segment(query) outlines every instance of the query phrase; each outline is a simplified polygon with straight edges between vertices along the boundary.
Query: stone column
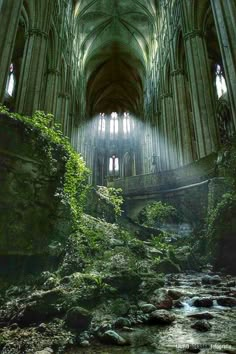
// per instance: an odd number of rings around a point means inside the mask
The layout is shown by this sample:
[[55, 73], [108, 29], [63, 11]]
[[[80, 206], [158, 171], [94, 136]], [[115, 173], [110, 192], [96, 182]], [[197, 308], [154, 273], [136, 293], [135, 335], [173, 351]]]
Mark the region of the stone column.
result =
[[8, 74], [14, 47], [16, 35], [18, 27], [19, 22], [20, 14], [22, 7], [23, 0], [0, 0], [0, 22], [1, 26], [0, 35], [0, 46], [1, 50], [0, 57], [0, 73], [1, 71], [0, 80], [0, 102], [3, 102], [5, 92]]
[[235, 129], [236, 129], [236, 4], [235, 0], [211, 0], [212, 9], [216, 27], [218, 37], [223, 61], [224, 71], [226, 76], [226, 80], [230, 103], [233, 117]]
[[211, 78], [206, 45], [202, 32], [195, 30], [184, 35], [189, 77], [192, 101], [192, 106], [194, 117], [194, 121], [198, 151], [198, 156], [201, 158], [217, 150], [218, 144], [218, 134], [215, 114], [213, 92], [213, 83]]
[[44, 108], [45, 112], [53, 114], [55, 117], [56, 113], [56, 109], [58, 84], [58, 77], [60, 74], [61, 73], [57, 70], [55, 69], [51, 69], [49, 70], [48, 70], [46, 90], [45, 103], [45, 104]]
[[190, 121], [191, 117], [188, 108], [188, 102], [186, 90], [187, 90], [186, 85], [186, 79], [183, 70], [178, 69], [171, 72], [173, 79], [173, 92], [174, 96], [176, 117], [177, 123], [177, 127], [176, 127], [178, 135], [178, 158], [180, 165], [184, 165], [189, 163], [193, 161], [192, 145], [191, 140], [191, 130]]
[[176, 150], [176, 130], [174, 117], [173, 104], [173, 97], [169, 94], [164, 94], [161, 96], [162, 102], [162, 114], [161, 118], [160, 137], [160, 156], [162, 161], [161, 165], [163, 170], [166, 170], [176, 168], [178, 165]]
[[27, 39], [25, 47], [20, 78], [17, 99], [17, 111], [28, 115], [32, 115], [35, 110], [40, 109], [40, 97], [45, 67], [45, 59], [46, 55], [48, 34], [44, 32], [39, 29], [34, 28], [27, 32]]

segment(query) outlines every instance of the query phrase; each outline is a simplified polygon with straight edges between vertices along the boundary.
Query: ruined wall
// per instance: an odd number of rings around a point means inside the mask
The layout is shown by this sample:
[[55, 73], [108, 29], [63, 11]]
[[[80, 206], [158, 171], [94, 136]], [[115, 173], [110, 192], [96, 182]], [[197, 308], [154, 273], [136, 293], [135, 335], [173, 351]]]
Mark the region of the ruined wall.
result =
[[71, 231], [71, 227], [69, 219], [69, 210], [66, 205], [61, 202], [59, 196], [62, 189], [63, 177], [65, 170], [65, 152], [62, 147], [56, 145], [52, 146], [52, 157], [48, 155], [46, 147], [49, 143], [39, 130], [32, 128], [17, 120], [10, 119], [6, 116], [0, 114], [0, 228], [0, 259], [4, 261], [4, 268], [7, 269], [13, 259], [20, 262], [25, 257], [29, 259], [33, 258], [33, 263], [37, 264], [36, 257], [58, 257], [54, 250], [60, 251], [59, 244], [63, 245], [66, 237]]

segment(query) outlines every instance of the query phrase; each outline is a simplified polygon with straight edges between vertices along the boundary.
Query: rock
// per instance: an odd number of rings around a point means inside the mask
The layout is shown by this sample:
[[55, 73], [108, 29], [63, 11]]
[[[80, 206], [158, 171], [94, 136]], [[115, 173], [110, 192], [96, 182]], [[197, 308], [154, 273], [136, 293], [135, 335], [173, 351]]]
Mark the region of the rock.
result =
[[197, 298], [193, 299], [193, 306], [198, 307], [212, 307], [213, 305], [213, 300], [210, 298], [205, 297], [203, 298]]
[[232, 297], [221, 296], [216, 298], [218, 305], [223, 306], [229, 307], [233, 307], [236, 306], [236, 299]]
[[177, 290], [170, 289], [168, 290], [168, 294], [173, 300], [177, 300], [183, 296], [183, 293]]
[[171, 297], [168, 294], [166, 290], [158, 290], [153, 294], [155, 294], [150, 300], [150, 302], [154, 304], [157, 309], [171, 309], [173, 305], [173, 301]]
[[18, 328], [18, 324], [16, 323], [12, 323], [9, 328], [12, 330], [14, 330]]
[[71, 308], [67, 313], [65, 317], [65, 322], [68, 326], [69, 327], [77, 329], [81, 331], [85, 330], [89, 327], [92, 317], [91, 313], [85, 309], [80, 307], [73, 307], [75, 308]]
[[166, 325], [170, 324], [175, 320], [175, 316], [172, 314], [165, 310], [157, 310], [153, 312], [150, 315], [148, 322], [150, 324], [159, 324]]
[[51, 277], [47, 279], [43, 285], [43, 289], [46, 290], [50, 290], [58, 286], [59, 283], [58, 279], [54, 277]]
[[112, 330], [108, 330], [110, 331], [107, 331], [98, 338], [105, 344], [117, 345], [121, 346], [129, 344], [127, 342], [127, 341], [116, 332]]
[[173, 306], [176, 308], [183, 308], [184, 306], [184, 305], [180, 300], [176, 300], [173, 302]]
[[165, 259], [156, 264], [155, 263], [154, 269], [156, 272], [161, 273], [167, 274], [170, 273], [179, 273], [180, 271], [180, 267], [174, 263], [170, 260], [169, 259]]
[[119, 273], [115, 274], [110, 274], [106, 277], [104, 278], [104, 282], [116, 289], [122, 293], [135, 293], [139, 287], [142, 281], [142, 280], [139, 274], [132, 270], [126, 270], [128, 271], [123, 271]]
[[145, 313], [150, 313], [156, 310], [156, 307], [152, 304], [144, 303], [140, 305], [140, 309]]
[[10, 320], [16, 322], [24, 326], [34, 323], [39, 323], [44, 322], [54, 317], [57, 317], [62, 314], [63, 309], [62, 305], [65, 300], [65, 292], [61, 289], [55, 289], [48, 291], [38, 291], [32, 294], [32, 296], [28, 298], [26, 303], [23, 308], [21, 307], [15, 315]]
[[229, 287], [235, 287], [236, 286], [236, 282], [233, 280], [228, 282], [227, 282], [226, 286]]
[[100, 334], [105, 333], [107, 331], [112, 329], [112, 324], [110, 322], [104, 321], [103, 321], [97, 329], [96, 332], [98, 332]]
[[219, 284], [221, 283], [221, 279], [219, 275], [209, 276], [211, 275], [206, 275], [202, 277], [202, 284], [207, 285], [214, 285]]
[[114, 324], [116, 328], [130, 327], [131, 325], [130, 321], [129, 320], [129, 319], [121, 317], [117, 318]]
[[41, 351], [38, 351], [33, 354], [52, 354], [53, 352], [54, 351], [50, 348], [46, 348]]
[[204, 332], [205, 332], [211, 329], [212, 326], [211, 325], [207, 320], [200, 320], [196, 322], [191, 326], [191, 327], [199, 331]]
[[197, 313], [189, 315], [188, 316], [188, 317], [197, 319], [201, 320], [200, 319], [210, 320], [208, 319], [213, 319], [214, 317], [211, 313], [207, 312], [203, 312], [201, 313]]
[[80, 346], [85, 348], [90, 346], [90, 344], [88, 340], [83, 340], [80, 344]]
[[47, 328], [46, 324], [44, 323], [42, 323], [38, 326], [37, 331], [41, 333], [42, 333], [46, 332]]
[[119, 298], [115, 300], [112, 303], [111, 307], [111, 311], [118, 316], [122, 316], [120, 317], [127, 315], [127, 314], [129, 311], [130, 307], [130, 303], [126, 300]]

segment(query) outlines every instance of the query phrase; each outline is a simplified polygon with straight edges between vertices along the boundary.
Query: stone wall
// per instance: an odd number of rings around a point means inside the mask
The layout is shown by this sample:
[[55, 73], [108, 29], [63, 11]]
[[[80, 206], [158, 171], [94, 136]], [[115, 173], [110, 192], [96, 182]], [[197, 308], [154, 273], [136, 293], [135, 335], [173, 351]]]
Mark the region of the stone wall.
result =
[[66, 205], [62, 203], [59, 196], [62, 189], [63, 179], [65, 168], [65, 152], [61, 146], [52, 145], [52, 158], [49, 158], [46, 147], [51, 143], [36, 129], [28, 126], [17, 120], [11, 119], [4, 115], [0, 115], [0, 234], [0, 263], [3, 262], [6, 269], [10, 266], [10, 262], [18, 257], [20, 265], [22, 259], [30, 259], [29, 264], [38, 257], [58, 257], [57, 253], [60, 249], [59, 244], [63, 245], [66, 237], [71, 232], [70, 215], [69, 209]]
[[115, 214], [114, 205], [102, 195], [94, 188], [93, 187], [88, 195], [85, 210], [86, 213], [97, 218], [100, 218], [105, 220], [110, 223], [114, 223], [116, 219]]
[[155, 173], [140, 175], [129, 177], [121, 178], [109, 183], [109, 186], [122, 189], [125, 196], [142, 195], [152, 194], [160, 191], [179, 188], [180, 187], [187, 186], [205, 181], [207, 179], [214, 176], [215, 174], [217, 155], [218, 154], [214, 153], [193, 163], [187, 165], [180, 168], [167, 171], [160, 172], [156, 174]]

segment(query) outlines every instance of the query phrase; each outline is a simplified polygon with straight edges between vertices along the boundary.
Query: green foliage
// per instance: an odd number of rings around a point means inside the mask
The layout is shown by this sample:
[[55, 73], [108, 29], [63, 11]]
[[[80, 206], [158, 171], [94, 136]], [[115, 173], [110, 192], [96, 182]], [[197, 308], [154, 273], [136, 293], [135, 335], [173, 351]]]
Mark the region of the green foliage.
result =
[[151, 239], [152, 246], [159, 250], [162, 254], [162, 256], [166, 256], [172, 254], [174, 251], [174, 246], [168, 242], [168, 238], [171, 236], [169, 234], [165, 232], [161, 232], [158, 236], [153, 236]]
[[221, 153], [222, 155], [221, 160], [218, 165], [219, 169], [223, 168], [226, 176], [231, 177], [233, 184], [234, 189], [236, 190], [236, 134], [230, 138], [230, 139], [224, 147]]
[[122, 211], [121, 207], [123, 203], [122, 190], [121, 188], [114, 188], [110, 187], [108, 188], [104, 186], [98, 186], [98, 191], [100, 195], [101, 195], [109, 201], [114, 207], [114, 209], [116, 217], [120, 216]]
[[215, 238], [222, 233], [222, 231], [226, 230], [229, 221], [230, 223], [231, 221], [233, 216], [236, 212], [236, 195], [232, 193], [227, 193], [223, 195], [221, 202], [219, 202], [215, 208], [210, 211], [208, 218], [208, 227], [207, 234], [209, 239]]
[[146, 206], [139, 216], [139, 220], [145, 225], [151, 227], [162, 224], [164, 222], [165, 222], [172, 217], [176, 216], [176, 210], [173, 206], [163, 202], [159, 201], [160, 202], [154, 202]]
[[53, 116], [50, 114], [46, 114], [40, 111], [36, 111], [32, 117], [23, 116], [16, 113], [10, 113], [5, 106], [0, 105], [0, 112], [7, 115], [11, 118], [23, 122], [26, 126], [37, 129], [44, 137], [48, 142], [45, 146], [47, 156], [52, 169], [54, 168], [56, 162], [52, 157], [52, 150], [55, 149], [55, 145], [62, 147], [65, 152], [65, 157], [66, 163], [65, 168], [66, 170], [64, 178], [63, 195], [61, 196], [64, 200], [64, 202], [69, 204], [72, 213], [74, 230], [78, 228], [78, 220], [81, 215], [83, 206], [85, 202], [85, 198], [87, 193], [88, 187], [87, 179], [88, 179], [89, 172], [82, 157], [72, 148], [68, 138], [63, 135], [59, 124], [53, 124]]

